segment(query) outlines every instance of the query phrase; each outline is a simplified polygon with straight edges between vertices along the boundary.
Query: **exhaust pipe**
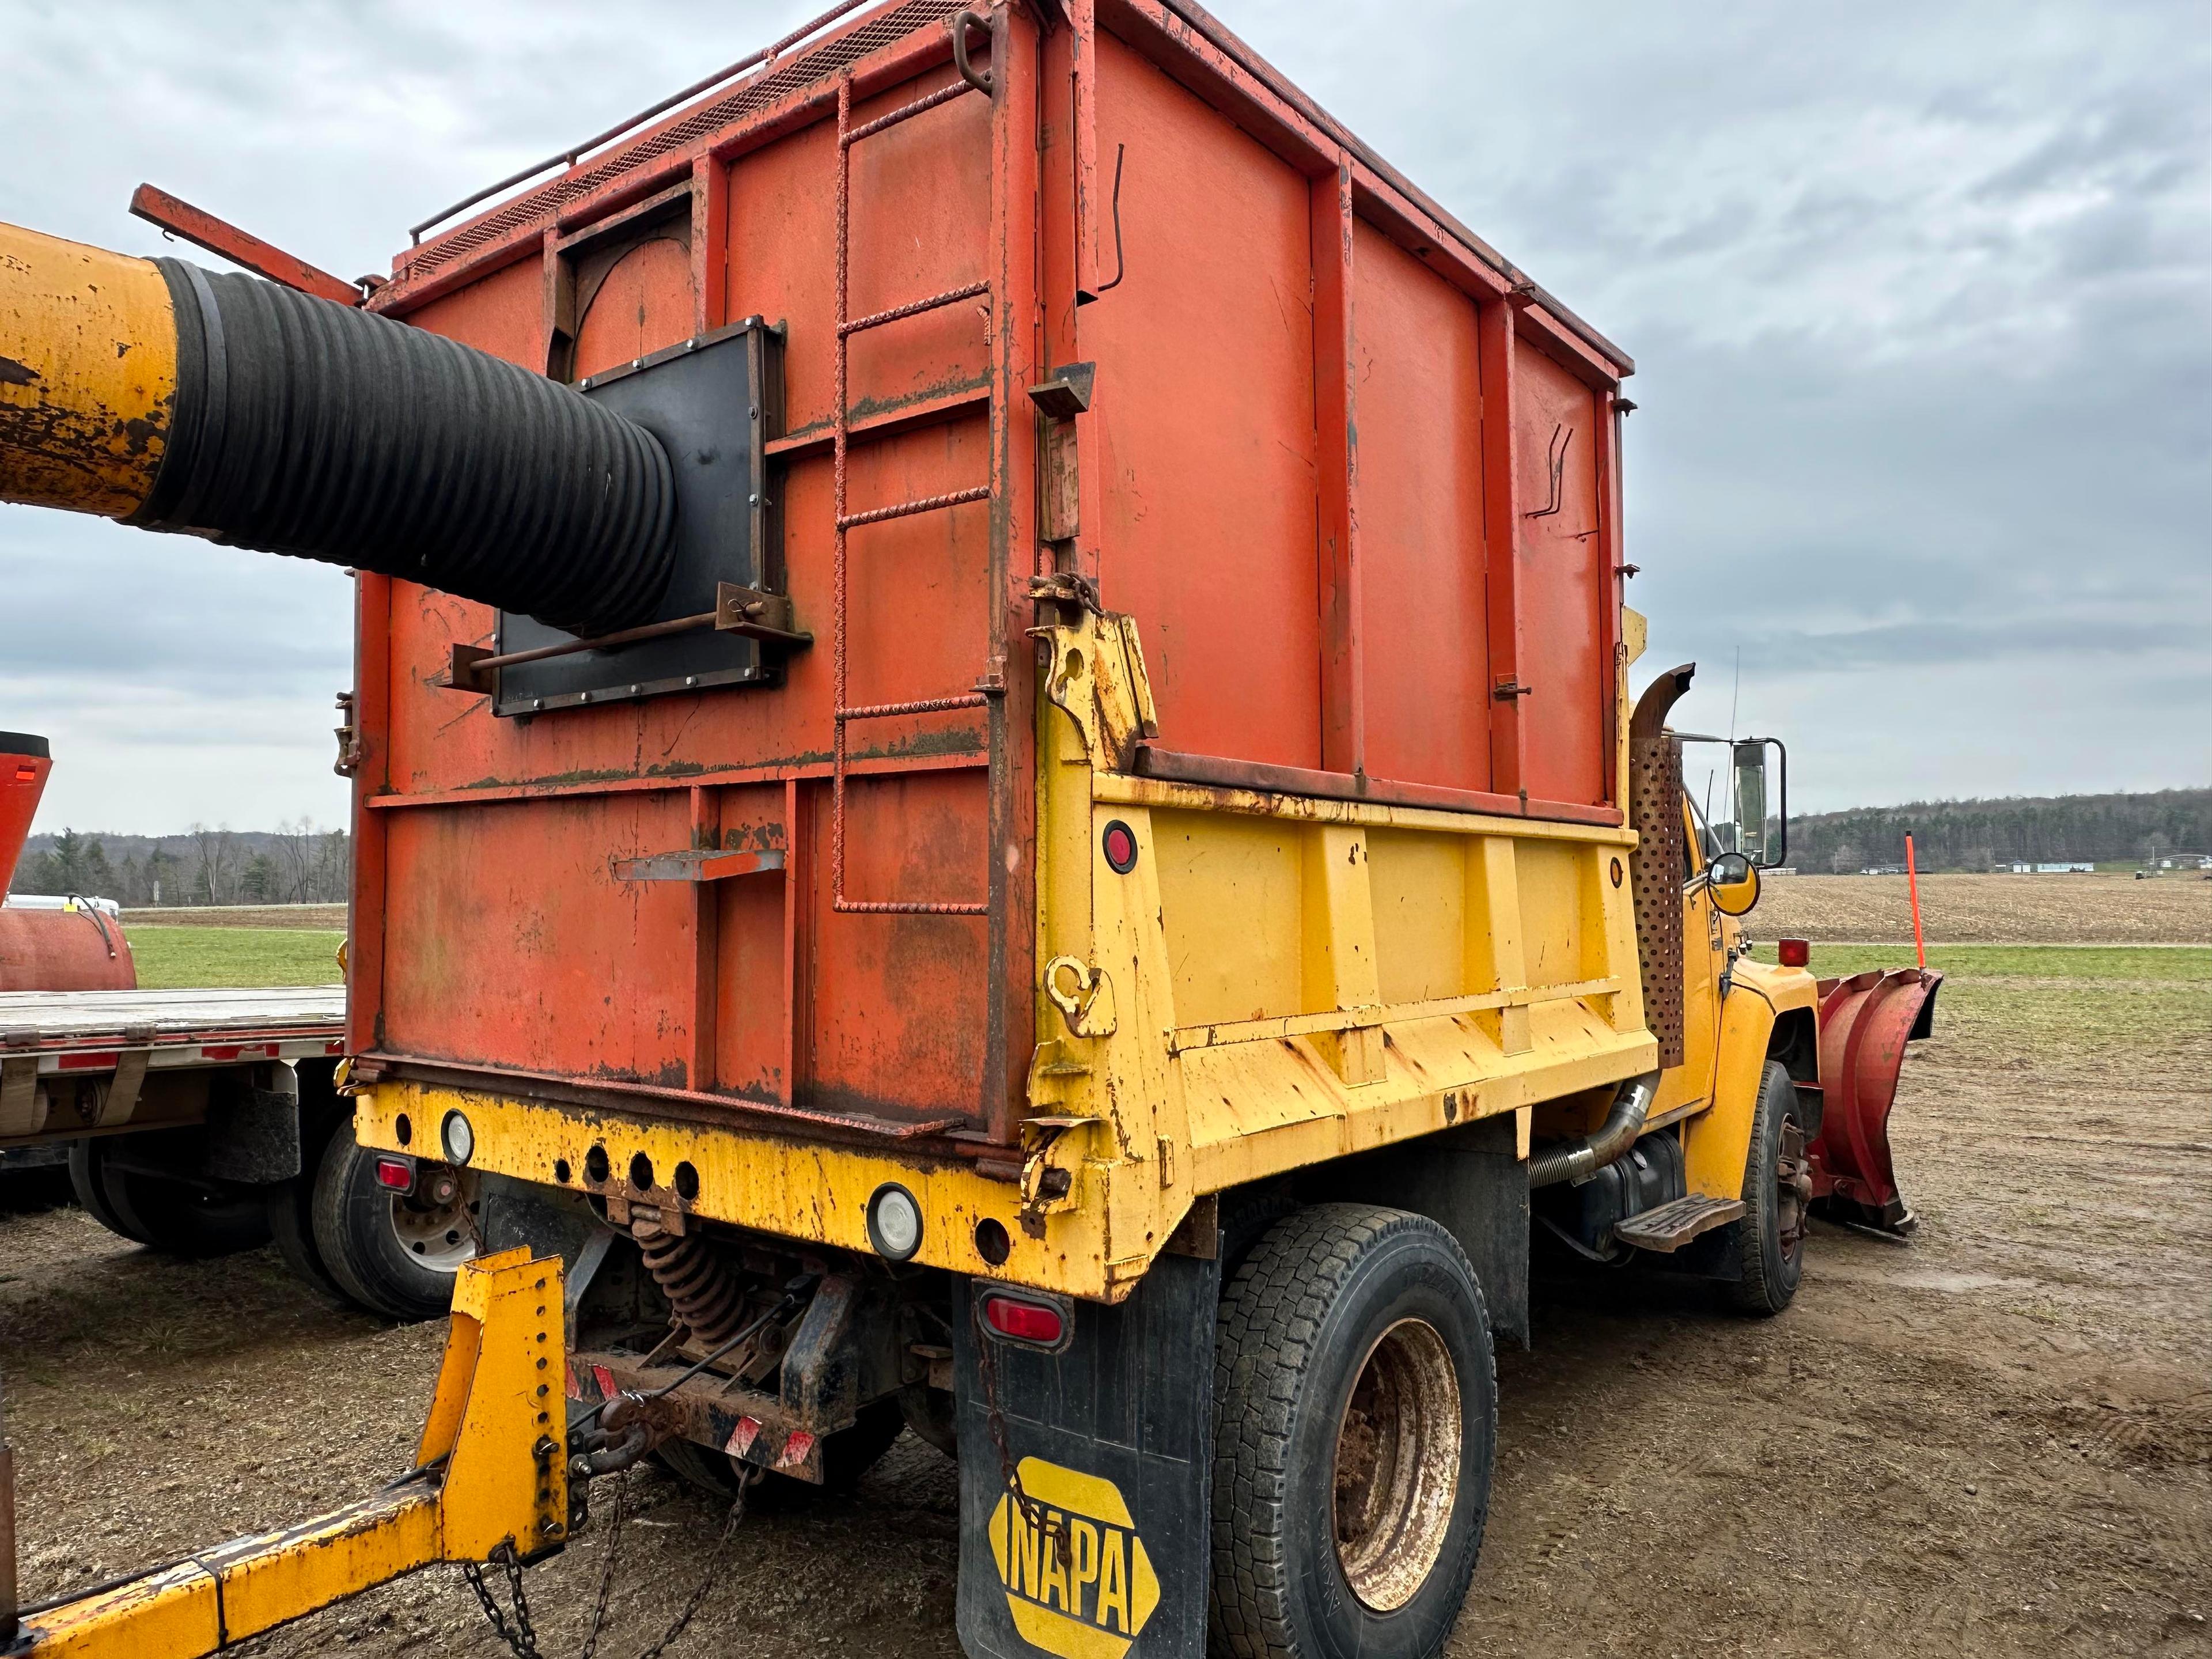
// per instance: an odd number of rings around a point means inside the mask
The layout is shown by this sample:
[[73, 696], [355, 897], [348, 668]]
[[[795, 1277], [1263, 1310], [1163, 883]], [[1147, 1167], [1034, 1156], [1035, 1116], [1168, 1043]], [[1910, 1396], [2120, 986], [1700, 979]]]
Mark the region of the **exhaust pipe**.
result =
[[47, 506], [404, 579], [581, 634], [605, 634], [650, 620], [675, 562], [675, 484], [669, 455], [652, 432], [569, 388], [486, 353], [382, 317], [252, 277], [209, 271], [173, 258], [143, 260], [0, 224], [0, 501]]
[[1534, 1189], [1569, 1181], [1580, 1185], [1626, 1153], [1639, 1137], [1659, 1086], [1662, 1073], [1654, 1071], [1622, 1082], [1607, 1118], [1596, 1132], [1582, 1139], [1548, 1145], [1532, 1152], [1528, 1164], [1530, 1188]]

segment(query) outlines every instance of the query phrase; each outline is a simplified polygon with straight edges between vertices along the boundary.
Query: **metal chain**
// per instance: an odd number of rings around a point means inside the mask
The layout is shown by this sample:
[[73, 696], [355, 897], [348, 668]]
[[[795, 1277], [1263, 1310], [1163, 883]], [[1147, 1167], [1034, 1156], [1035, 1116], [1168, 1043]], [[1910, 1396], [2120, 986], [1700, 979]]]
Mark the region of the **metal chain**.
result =
[[484, 1580], [481, 1565], [472, 1562], [463, 1565], [463, 1577], [474, 1593], [494, 1632], [519, 1659], [541, 1659], [532, 1625], [519, 1560], [511, 1545], [502, 1543], [493, 1551], [489, 1564], [504, 1566], [508, 1580], [514, 1618], [512, 1626]]
[[605, 1548], [594, 1603], [580, 1659], [593, 1659], [605, 1620], [627, 1507], [627, 1482], [617, 1483]]
[[704, 1572], [685, 1603], [660, 1638], [639, 1653], [635, 1659], [660, 1659], [664, 1652], [684, 1632], [702, 1604], [708, 1592], [719, 1579], [728, 1547], [744, 1517], [747, 1491], [758, 1472], [740, 1472], [738, 1492]]
[[1066, 1524], [1065, 1519], [1049, 1516], [1043, 1505], [1026, 1492], [1012, 1455], [1004, 1413], [998, 1397], [997, 1358], [994, 1345], [983, 1320], [981, 1297], [973, 1304], [979, 1371], [988, 1425], [1000, 1464], [1002, 1479], [1027, 1525], [1039, 1533], [1046, 1542], [1048, 1568], [1064, 1558]]
[[[482, 1564], [464, 1564], [462, 1572], [493, 1630], [517, 1659], [542, 1659], [532, 1627], [522, 1578], [522, 1565], [511, 1547], [504, 1544], [495, 1550], [489, 1564], [505, 1568], [514, 1614], [511, 1624], [484, 1578]], [[738, 1492], [702, 1574], [679, 1611], [661, 1635], [637, 1655], [635, 1659], [659, 1659], [684, 1634], [721, 1574], [728, 1548], [745, 1515], [747, 1491], [761, 1472], [754, 1470], [740, 1474]], [[580, 1659], [593, 1659], [605, 1626], [626, 1508], [626, 1488], [618, 1487], [595, 1600]]]

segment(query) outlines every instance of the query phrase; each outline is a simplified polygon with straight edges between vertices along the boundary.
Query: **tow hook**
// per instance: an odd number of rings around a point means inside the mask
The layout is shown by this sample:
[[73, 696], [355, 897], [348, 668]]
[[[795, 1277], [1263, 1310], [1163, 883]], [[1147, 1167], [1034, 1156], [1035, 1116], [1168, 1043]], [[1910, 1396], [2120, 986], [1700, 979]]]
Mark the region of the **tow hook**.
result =
[[626, 1470], [643, 1460], [660, 1437], [655, 1434], [644, 1396], [626, 1390], [606, 1406], [593, 1425], [580, 1426], [570, 1434], [570, 1472], [573, 1480], [583, 1481]]

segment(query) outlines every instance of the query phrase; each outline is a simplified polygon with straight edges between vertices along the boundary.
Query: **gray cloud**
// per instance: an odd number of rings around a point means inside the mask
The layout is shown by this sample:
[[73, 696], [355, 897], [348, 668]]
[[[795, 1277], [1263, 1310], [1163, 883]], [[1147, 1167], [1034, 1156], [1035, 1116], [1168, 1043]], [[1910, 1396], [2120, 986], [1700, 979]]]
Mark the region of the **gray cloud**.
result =
[[[1638, 357], [1626, 467], [1635, 602], [1653, 617], [1653, 659], [1705, 661], [1692, 721], [1723, 724], [1739, 649], [1746, 720], [1791, 738], [1805, 805], [2206, 782], [2212, 580], [2212, 38], [2197, 0], [1958, 0], [1687, 10], [1606, 0], [1533, 8], [1395, 0], [1387, 13], [1306, 0], [1217, 0], [1224, 19], [1460, 216]], [[604, 9], [578, 0], [111, 5], [100, 10], [0, 0], [0, 26], [23, 64], [0, 118], [11, 168], [0, 216], [145, 252], [164, 245], [121, 213], [131, 186], [148, 176], [343, 274], [381, 268], [421, 215], [763, 42], [818, 7], [818, 0], [700, 9], [665, 0]], [[0, 641], [0, 725], [46, 720], [73, 761], [55, 785], [75, 818], [167, 829], [239, 744], [258, 758], [229, 797], [237, 823], [337, 810], [326, 699], [348, 653], [346, 594], [327, 573], [0, 511], [0, 596], [50, 616], [94, 610], [121, 648], [112, 676], [73, 669], [65, 631]], [[150, 615], [124, 614], [122, 595], [154, 595]]]

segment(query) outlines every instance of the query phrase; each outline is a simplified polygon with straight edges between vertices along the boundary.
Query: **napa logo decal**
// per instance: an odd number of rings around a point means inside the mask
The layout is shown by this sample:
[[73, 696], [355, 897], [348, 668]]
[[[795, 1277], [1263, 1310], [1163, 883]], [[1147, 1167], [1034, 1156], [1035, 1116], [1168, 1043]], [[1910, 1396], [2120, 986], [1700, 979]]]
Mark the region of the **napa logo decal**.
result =
[[992, 1552], [1016, 1630], [1029, 1644], [1064, 1659], [1122, 1659], [1158, 1604], [1160, 1584], [1120, 1489], [1109, 1481], [1032, 1457], [1022, 1460], [1017, 1471], [1021, 1490], [1042, 1512], [1044, 1526], [1031, 1525], [1011, 1490], [1002, 1495], [988, 1524]]

